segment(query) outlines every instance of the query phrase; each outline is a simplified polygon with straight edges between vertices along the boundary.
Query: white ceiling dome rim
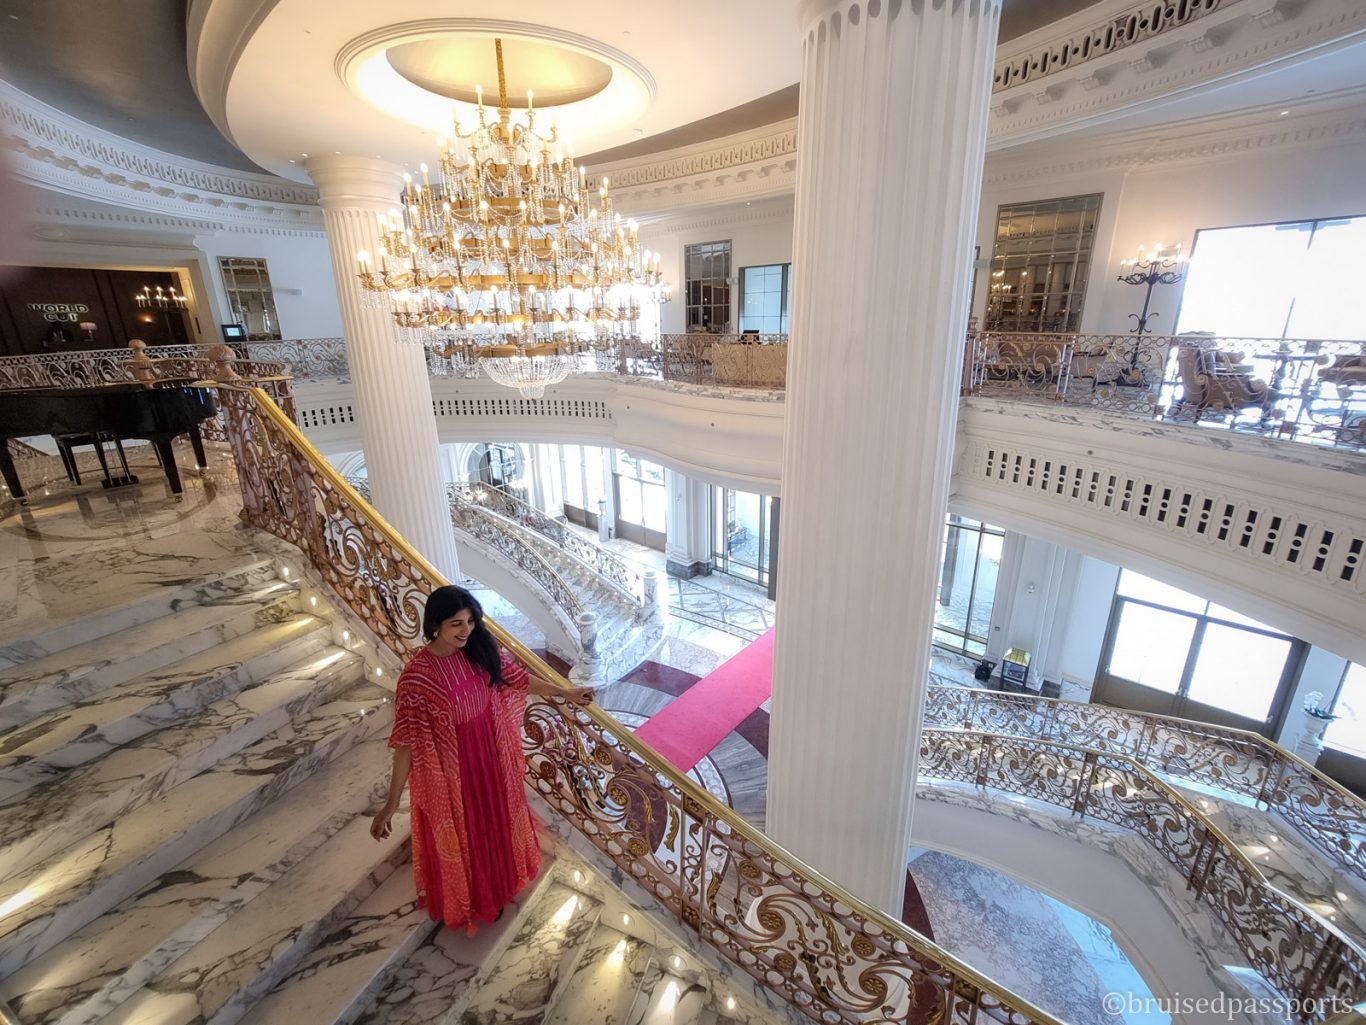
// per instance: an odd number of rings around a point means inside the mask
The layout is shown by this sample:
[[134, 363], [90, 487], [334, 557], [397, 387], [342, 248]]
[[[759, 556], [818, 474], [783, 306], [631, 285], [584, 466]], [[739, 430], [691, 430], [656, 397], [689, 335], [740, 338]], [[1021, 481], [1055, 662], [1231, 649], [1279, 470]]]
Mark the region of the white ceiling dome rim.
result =
[[[605, 63], [612, 73], [606, 86], [590, 96], [561, 105], [541, 107], [565, 115], [593, 118], [605, 116], [594, 108], [637, 105], [644, 112], [656, 101], [657, 80], [639, 60], [600, 40], [564, 29], [526, 22], [484, 18], [436, 18], [404, 21], [373, 29], [356, 36], [340, 48], [333, 62], [333, 71], [350, 92], [387, 115], [430, 130], [443, 128], [451, 110], [473, 109], [466, 101], [454, 100], [414, 82], [384, 60], [379, 67], [374, 62], [393, 48], [409, 43], [451, 36], [501, 37], [555, 46]], [[383, 102], [362, 83], [363, 76], [379, 73], [412, 97], [408, 103]]]

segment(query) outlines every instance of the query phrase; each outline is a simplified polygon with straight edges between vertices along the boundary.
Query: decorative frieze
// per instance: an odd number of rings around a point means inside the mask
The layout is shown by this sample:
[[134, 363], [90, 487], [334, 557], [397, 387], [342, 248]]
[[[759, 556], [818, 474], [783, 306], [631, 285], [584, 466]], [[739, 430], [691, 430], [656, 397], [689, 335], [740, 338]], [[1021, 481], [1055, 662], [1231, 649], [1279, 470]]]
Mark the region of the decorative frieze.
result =
[[[1049, 43], [1038, 49], [1000, 62], [995, 66], [992, 91], [1000, 91], [1068, 69], [1168, 32], [1237, 2], [1239, 0], [1163, 0], [1138, 5], [1120, 14], [1110, 16], [1081, 32]], [[1149, 64], [1151, 55], [1146, 55], [1136, 62]]]

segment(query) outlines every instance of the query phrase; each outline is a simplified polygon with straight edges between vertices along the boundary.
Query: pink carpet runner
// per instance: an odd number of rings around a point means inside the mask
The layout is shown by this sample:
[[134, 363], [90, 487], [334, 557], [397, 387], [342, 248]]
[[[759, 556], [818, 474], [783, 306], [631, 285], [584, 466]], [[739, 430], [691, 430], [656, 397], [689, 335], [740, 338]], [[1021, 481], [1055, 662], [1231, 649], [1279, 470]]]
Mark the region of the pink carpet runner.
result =
[[638, 728], [636, 734], [681, 770], [689, 771], [729, 733], [771, 696], [774, 635], [770, 629], [693, 686]]

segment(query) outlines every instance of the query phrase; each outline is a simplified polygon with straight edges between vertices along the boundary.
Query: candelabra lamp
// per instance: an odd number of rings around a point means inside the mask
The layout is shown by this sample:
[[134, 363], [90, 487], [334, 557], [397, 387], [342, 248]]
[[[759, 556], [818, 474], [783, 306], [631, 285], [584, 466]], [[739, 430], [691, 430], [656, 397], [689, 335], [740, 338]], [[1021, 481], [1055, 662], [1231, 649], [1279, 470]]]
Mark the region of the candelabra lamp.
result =
[[1157, 244], [1149, 248], [1139, 245], [1137, 256], [1121, 263], [1118, 280], [1128, 284], [1146, 286], [1142, 311], [1128, 316], [1137, 323], [1129, 331], [1140, 336], [1153, 333], [1148, 323], [1159, 314], [1149, 311], [1154, 288], [1158, 285], [1168, 285], [1180, 282], [1184, 276], [1185, 257], [1182, 253], [1180, 243], [1173, 246]]
[[168, 291], [158, 284], [153, 292], [153, 286], [144, 286], [143, 290], [134, 294], [137, 307], [145, 309], [156, 309], [161, 312], [166, 333], [168, 344], [176, 344], [176, 336], [172, 329], [171, 310], [184, 312], [188, 304], [187, 297], [177, 292], [175, 286], [170, 286]]

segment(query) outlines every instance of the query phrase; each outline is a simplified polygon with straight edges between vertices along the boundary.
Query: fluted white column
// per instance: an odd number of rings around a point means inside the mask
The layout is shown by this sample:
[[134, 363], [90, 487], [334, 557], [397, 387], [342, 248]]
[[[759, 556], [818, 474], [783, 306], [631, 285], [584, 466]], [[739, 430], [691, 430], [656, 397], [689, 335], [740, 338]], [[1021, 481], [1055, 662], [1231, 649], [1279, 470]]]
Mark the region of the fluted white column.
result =
[[319, 189], [340, 305], [372, 500], [379, 512], [441, 572], [454, 581], [460, 577], [445, 491], [429, 379], [421, 346], [401, 343], [388, 310], [362, 307], [363, 290], [357, 277], [357, 252], [375, 253], [380, 235], [380, 218], [397, 208], [403, 183], [401, 168], [383, 161], [355, 156], [330, 156], [310, 159], [305, 166]]
[[801, 5], [804, 50], [794, 244], [794, 305], [789, 353], [767, 824], [774, 839], [863, 898], [894, 914], [901, 910], [917, 761], [919, 725], [931, 639], [935, 572], [945, 511], [957, 400], [957, 369], [965, 326], [999, 0], [809, 0]]

